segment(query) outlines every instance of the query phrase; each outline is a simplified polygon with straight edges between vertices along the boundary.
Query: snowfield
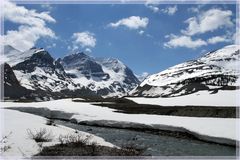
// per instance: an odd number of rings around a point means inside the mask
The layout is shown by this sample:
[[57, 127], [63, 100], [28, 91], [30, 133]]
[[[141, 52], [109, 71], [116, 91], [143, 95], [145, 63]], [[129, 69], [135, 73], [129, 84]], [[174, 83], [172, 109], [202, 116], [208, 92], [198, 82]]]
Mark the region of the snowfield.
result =
[[[41, 127], [42, 128], [46, 128], [47, 131], [51, 132], [54, 137], [52, 141], [53, 142], [45, 142], [44, 141], [43, 146], [50, 146], [59, 143], [58, 139], [59, 135], [76, 134], [74, 130], [70, 128], [58, 125], [54, 126], [46, 125], [46, 118], [45, 118], [27, 113], [16, 111], [15, 110], [1, 109], [2, 114], [4, 114], [4, 119], [3, 117], [4, 123], [4, 128], [2, 125], [1, 136], [5, 136], [9, 135], [7, 139], [7, 142], [5, 146], [10, 146], [10, 148], [5, 152], [1, 153], [2, 158], [6, 156], [10, 158], [11, 157], [13, 156], [17, 158], [22, 157], [28, 157], [32, 156], [36, 154], [40, 151], [40, 146], [32, 139], [30, 139], [27, 130], [31, 130], [32, 132], [39, 131]], [[100, 145], [112, 147], [115, 146], [107, 142], [103, 139], [85, 132], [81, 132], [79, 131], [78, 133], [84, 136], [92, 135], [92, 139], [89, 140], [92, 142], [96, 142]]]
[[223, 91], [219, 90], [217, 94], [211, 94], [210, 95], [208, 91], [201, 91], [191, 94], [182, 96], [166, 98], [158, 97], [160, 98], [156, 98], [136, 97], [128, 97], [128, 99], [140, 104], [148, 104], [164, 106], [210, 106], [225, 107], [232, 106], [236, 107], [240, 105], [239, 104], [240, 90], [227, 90]]
[[79, 123], [83, 122], [87, 124], [95, 124], [103, 126], [119, 127], [124, 128], [144, 128], [157, 129], [179, 131], [188, 132], [196, 136], [201, 139], [222, 143], [234, 144], [236, 139], [238, 141], [237, 132], [238, 132], [237, 127], [240, 119], [228, 118], [209, 118], [189, 117], [171, 116], [157, 115], [135, 114], [127, 114], [114, 112], [114, 109], [110, 109], [106, 107], [101, 107], [93, 105], [89, 103], [79, 102], [74, 102], [70, 99], [62, 99], [58, 100], [43, 102], [26, 103], [6, 102], [0, 102], [0, 106], [9, 108], [21, 110], [27, 112], [34, 113], [43, 116], [49, 116], [45, 114], [47, 113], [51, 114], [52, 118], [56, 118], [67, 119]]

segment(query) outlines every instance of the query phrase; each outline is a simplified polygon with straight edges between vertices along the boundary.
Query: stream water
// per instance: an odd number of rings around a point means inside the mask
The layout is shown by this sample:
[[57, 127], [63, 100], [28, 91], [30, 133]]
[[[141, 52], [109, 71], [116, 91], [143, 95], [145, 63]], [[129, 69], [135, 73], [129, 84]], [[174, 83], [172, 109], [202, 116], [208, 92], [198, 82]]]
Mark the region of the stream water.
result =
[[146, 148], [145, 154], [149, 154], [153, 156], [236, 156], [236, 148], [234, 147], [217, 144], [213, 143], [209, 143], [198, 140], [179, 138], [169, 136], [165, 136], [159, 135], [143, 132], [135, 131], [124, 129], [109, 128], [103, 127], [89, 126], [76, 124], [69, 122], [57, 120], [56, 119], [55, 123], [61, 125], [62, 125], [78, 130], [87, 132], [103, 138], [107, 141], [117, 146], [121, 146], [125, 144], [134, 143], [138, 147], [142, 148], [142, 147]]

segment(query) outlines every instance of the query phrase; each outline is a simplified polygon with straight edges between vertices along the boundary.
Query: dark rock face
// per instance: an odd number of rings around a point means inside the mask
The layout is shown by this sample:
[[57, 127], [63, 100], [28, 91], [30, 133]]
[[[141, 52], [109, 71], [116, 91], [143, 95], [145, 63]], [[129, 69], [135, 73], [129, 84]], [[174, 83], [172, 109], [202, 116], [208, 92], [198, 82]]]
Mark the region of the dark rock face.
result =
[[62, 66], [59, 61], [55, 61], [47, 51], [39, 51], [41, 52], [34, 53], [30, 58], [25, 60], [26, 61], [21, 62], [14, 66], [13, 67], [14, 70], [20, 70], [26, 73], [30, 73], [34, 71], [36, 68], [37, 67], [41, 68], [47, 73], [51, 74], [55, 73], [63, 79], [64, 76], [66, 76], [66, 74], [63, 67]]
[[132, 70], [131, 70], [127, 67], [126, 66], [125, 72], [126, 76], [124, 82], [127, 84], [131, 84], [131, 83], [135, 84], [139, 84], [139, 81], [133, 73]]
[[35, 69], [35, 67], [39, 67], [48, 68], [49, 70], [47, 71], [51, 72], [53, 71], [51, 70], [55, 68], [54, 63], [53, 65], [54, 60], [49, 54], [49, 53], [45, 51], [42, 51], [34, 54], [28, 59], [22, 62], [21, 62], [14, 66], [13, 67], [14, 70], [21, 70], [25, 72], [25, 73], [29, 73], [34, 71]]
[[78, 66], [75, 65], [77, 65], [81, 62], [78, 61], [82, 60], [83, 61], [89, 58], [89, 56], [88, 56], [82, 52], [78, 52], [80, 53], [77, 53], [65, 56], [62, 60], [63, 63], [62, 64], [65, 68], [68, 67], [66, 68], [72, 69]]
[[92, 77], [96, 79], [97, 78], [100, 80], [105, 80], [109, 79], [109, 75], [106, 73], [104, 73], [104, 72], [101, 65], [95, 62], [95, 60], [85, 54], [81, 52], [82, 53], [78, 53], [67, 56], [62, 59], [61, 63], [66, 70], [69, 70], [74, 69], [78, 70], [80, 74], [82, 74], [88, 79], [90, 79]]
[[7, 98], [20, 98], [26, 96], [31, 92], [25, 88], [21, 86], [14, 73], [12, 69], [9, 64], [5, 63], [0, 67], [4, 67], [4, 97]]

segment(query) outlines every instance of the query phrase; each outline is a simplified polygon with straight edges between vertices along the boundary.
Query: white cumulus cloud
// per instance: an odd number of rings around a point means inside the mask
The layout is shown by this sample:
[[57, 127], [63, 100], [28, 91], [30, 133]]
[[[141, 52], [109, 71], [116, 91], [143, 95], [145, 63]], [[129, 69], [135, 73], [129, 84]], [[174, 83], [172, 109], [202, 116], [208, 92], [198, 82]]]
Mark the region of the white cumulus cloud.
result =
[[47, 4], [41, 4], [41, 8], [46, 9], [50, 11], [54, 9], [53, 8], [52, 5], [45, 3]]
[[[236, 34], [234, 35], [231, 30], [233, 29], [234, 24], [232, 20], [231, 21], [232, 11], [228, 10], [224, 10], [217, 8], [213, 8], [206, 11], [200, 11], [201, 6], [197, 6], [197, 8], [190, 8], [189, 11], [196, 13], [198, 13], [198, 16], [188, 18], [186, 21], [183, 21], [188, 24], [188, 26], [185, 30], [181, 30], [181, 35], [176, 35], [172, 34], [165, 37], [165, 38], [169, 38], [169, 41], [165, 42], [164, 45], [165, 47], [172, 48], [183, 47], [190, 48], [194, 49], [202, 46], [206, 46], [207, 44], [228, 43], [238, 39], [234, 38], [238, 35]], [[230, 30], [226, 30], [224, 35], [217, 35], [213, 37], [209, 37], [205, 39], [197, 38], [195, 38], [196, 35], [214, 31], [223, 28], [230, 28]]]
[[162, 12], [167, 14], [170, 15], [174, 15], [177, 11], [178, 10], [177, 5], [172, 6], [166, 7], [166, 8], [161, 10]]
[[149, 9], [155, 13], [159, 12], [161, 10], [156, 6], [160, 4], [156, 1], [151, 0], [147, 0], [145, 3], [145, 6]]
[[8, 30], [5, 35], [1, 37], [3, 44], [8, 44], [21, 51], [24, 51], [34, 46], [38, 39], [42, 38], [40, 37], [45, 37], [56, 38], [54, 31], [53, 31], [45, 25], [48, 22], [55, 23], [56, 21], [54, 18], [49, 15], [49, 12], [41, 12], [39, 13], [35, 10], [29, 10], [22, 6], [18, 6], [15, 4], [11, 2], [7, 1], [5, 1], [3, 7], [3, 12], [4, 20], [10, 21], [14, 23], [19, 24], [18, 30]]
[[16, 23], [21, 24], [32, 25], [36, 25], [36, 26], [45, 24], [45, 21], [52, 22], [56, 22], [56, 20], [48, 14], [50, 13], [48, 12], [43, 12], [39, 13], [35, 11], [37, 10], [29, 10], [22, 6], [18, 6], [15, 4], [11, 2], [7, 1], [6, 0], [3, 7], [3, 11], [4, 19]]
[[124, 26], [130, 29], [133, 29], [146, 28], [148, 24], [149, 20], [148, 18], [144, 17], [134, 16], [130, 16], [132, 17], [124, 18], [114, 23], [111, 23], [107, 26], [113, 27], [115, 28], [120, 26]]
[[230, 42], [231, 40], [232, 39], [228, 39], [226, 36], [214, 36], [216, 37], [212, 37], [207, 40], [209, 44], [214, 44], [224, 42]]
[[[74, 41], [73, 42], [74, 45], [76, 46], [80, 45], [82, 48], [89, 47], [95, 47], [96, 43], [96, 39], [94, 34], [88, 31], [83, 31], [85, 32], [80, 32], [74, 33], [72, 37]], [[76, 48], [75, 46], [74, 48]]]
[[156, 6], [152, 5], [148, 4], [150, 5], [146, 5], [146, 7], [153, 11], [155, 13], [159, 12], [159, 8]]
[[159, 8], [154, 4], [149, 3], [145, 3], [145, 6], [149, 9], [155, 13], [159, 12]]
[[194, 40], [189, 36], [187, 36], [183, 35], [179, 36], [171, 34], [172, 35], [166, 36], [171, 39], [168, 42], [164, 43], [164, 46], [170, 48], [184, 47], [193, 49], [203, 46], [208, 44], [204, 41], [205, 40], [199, 39]]
[[92, 51], [90, 48], [86, 48], [85, 50], [86, 52], [91, 53]]
[[233, 22], [231, 21], [232, 11], [228, 10], [223, 10], [216, 8], [212, 9], [207, 10], [209, 11], [202, 12], [199, 16], [190, 18], [185, 21], [188, 25], [187, 29], [186, 30], [182, 30], [182, 33], [186, 35], [192, 35], [199, 34], [207, 32], [216, 30], [223, 27], [231, 27], [233, 26]]
[[144, 32], [145, 31], [141, 30], [138, 32], [140, 35], [144, 34]]

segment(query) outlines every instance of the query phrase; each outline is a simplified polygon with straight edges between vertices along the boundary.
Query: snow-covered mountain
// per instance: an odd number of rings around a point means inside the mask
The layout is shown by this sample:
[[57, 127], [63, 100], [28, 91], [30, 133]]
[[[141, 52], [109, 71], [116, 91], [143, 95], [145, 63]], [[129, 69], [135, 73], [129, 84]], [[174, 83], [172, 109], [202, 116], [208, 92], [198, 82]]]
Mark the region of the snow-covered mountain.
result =
[[11, 69], [20, 86], [25, 88], [28, 92], [37, 97], [41, 96], [45, 94], [50, 98], [73, 97], [99, 96], [110, 97], [127, 95], [128, 92], [137, 86], [139, 82], [130, 69], [117, 59], [97, 59], [89, 56], [83, 53], [77, 53], [66, 56], [62, 59], [55, 60], [47, 51], [41, 48], [32, 48], [23, 52], [17, 50], [11, 46], [4, 46], [4, 57], [5, 55], [7, 65], [9, 64], [8, 70]]
[[240, 74], [240, 53], [239, 55], [240, 45], [230, 45], [215, 51], [210, 52], [196, 60], [192, 60], [187, 62], [176, 65], [156, 74], [154, 74], [148, 77], [137, 87], [130, 93], [133, 96], [163, 97], [178, 96], [182, 95], [189, 94], [202, 90], [207, 90], [211, 93], [216, 93], [220, 90], [229, 90], [238, 88], [236, 83], [238, 78]]
[[123, 96], [125, 95], [139, 84], [139, 80], [138, 80], [130, 69], [120, 61], [116, 59], [110, 58], [105, 59], [101, 58], [97, 58], [91, 57], [81, 52], [76, 52], [78, 53], [71, 54], [64, 57], [65, 58], [59, 60], [68, 74], [76, 84], [80, 83], [87, 87], [98, 94], [105, 97], [114, 96]]
[[27, 57], [22, 61], [18, 63], [12, 67], [16, 76], [20, 82], [21, 85], [26, 88], [32, 90], [40, 89], [52, 92], [58, 92], [62, 90], [67, 90], [65, 89], [73, 90], [81, 86], [73, 83], [70, 77], [68, 77], [63, 68], [59, 62], [54, 60], [51, 56], [46, 50], [42, 49], [37, 49], [33, 48], [23, 53], [23, 55], [32, 55], [28, 57]]
[[80, 84], [75, 84], [71, 78], [71, 77], [67, 75], [63, 67], [59, 61], [54, 60], [50, 54], [45, 50], [41, 48], [32, 48], [24, 52], [19, 51], [10, 46], [5, 46], [4, 51], [7, 62], [11, 68], [18, 81], [21, 86], [28, 90], [31, 95], [26, 95], [25, 98], [30, 96], [31, 97], [42, 98], [42, 96], [47, 96], [43, 99], [55, 98], [70, 97], [92, 95], [96, 95], [92, 91]]

